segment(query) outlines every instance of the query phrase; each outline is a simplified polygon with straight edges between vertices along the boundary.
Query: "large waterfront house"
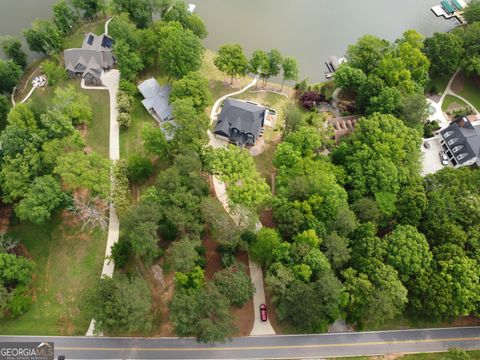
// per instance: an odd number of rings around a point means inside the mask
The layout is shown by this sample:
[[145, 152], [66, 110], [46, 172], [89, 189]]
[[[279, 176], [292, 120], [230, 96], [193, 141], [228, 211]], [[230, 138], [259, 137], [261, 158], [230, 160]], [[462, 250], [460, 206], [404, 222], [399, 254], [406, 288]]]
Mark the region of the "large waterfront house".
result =
[[453, 166], [456, 168], [463, 166], [467, 166], [475, 164], [480, 165], [480, 130], [479, 126], [473, 126], [467, 117], [460, 117], [451, 122], [451, 124], [440, 132], [440, 137], [442, 149], [448, 157]]
[[262, 135], [266, 117], [268, 113], [267, 109], [255, 103], [233, 99], [228, 97], [224, 102], [214, 130], [215, 135], [239, 146], [253, 146], [260, 136]]
[[81, 48], [74, 48], [65, 50], [64, 55], [64, 61], [66, 70], [70, 78], [83, 78], [87, 85], [99, 86], [102, 85], [101, 77], [104, 71], [112, 68], [115, 62], [115, 59], [112, 53], [113, 39], [105, 34], [98, 36], [92, 33], [87, 33], [85, 37]]

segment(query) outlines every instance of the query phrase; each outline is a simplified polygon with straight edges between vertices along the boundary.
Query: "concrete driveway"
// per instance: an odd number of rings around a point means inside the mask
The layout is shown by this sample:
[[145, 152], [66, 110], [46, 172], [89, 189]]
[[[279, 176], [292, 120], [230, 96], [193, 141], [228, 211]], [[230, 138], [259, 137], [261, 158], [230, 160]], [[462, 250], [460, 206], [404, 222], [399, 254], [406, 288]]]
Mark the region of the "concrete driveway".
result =
[[422, 145], [421, 150], [422, 154], [421, 155], [422, 166], [421, 175], [425, 176], [429, 174], [432, 174], [440, 170], [445, 166], [441, 164], [439, 153], [441, 150], [441, 146], [440, 141], [436, 136], [435, 138], [425, 139], [424, 142], [429, 144], [429, 150]]

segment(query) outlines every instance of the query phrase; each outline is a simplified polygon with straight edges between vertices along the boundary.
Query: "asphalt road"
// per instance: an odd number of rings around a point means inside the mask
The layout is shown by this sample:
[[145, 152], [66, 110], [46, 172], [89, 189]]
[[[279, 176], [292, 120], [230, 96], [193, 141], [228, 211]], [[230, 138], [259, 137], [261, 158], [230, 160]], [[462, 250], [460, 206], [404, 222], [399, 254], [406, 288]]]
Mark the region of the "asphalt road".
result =
[[314, 335], [263, 336], [236, 338], [224, 344], [209, 345], [196, 343], [193, 339], [165, 338], [119, 338], [97, 337], [51, 337], [1, 336], [0, 341], [54, 341], [55, 355], [65, 355], [67, 359], [267, 359], [274, 358], [278, 359], [315, 358], [361, 355], [375, 355], [391, 353], [401, 353], [445, 351], [452, 347], [480, 350], [480, 327], [432, 329], [351, 333], [338, 333]]

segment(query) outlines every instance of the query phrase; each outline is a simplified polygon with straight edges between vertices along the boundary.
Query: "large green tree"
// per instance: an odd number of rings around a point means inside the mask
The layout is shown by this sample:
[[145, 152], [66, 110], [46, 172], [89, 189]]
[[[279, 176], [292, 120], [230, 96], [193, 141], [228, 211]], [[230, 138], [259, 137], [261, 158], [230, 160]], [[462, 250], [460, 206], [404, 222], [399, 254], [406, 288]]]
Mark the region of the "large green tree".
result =
[[194, 336], [199, 342], [208, 343], [223, 342], [234, 334], [235, 330], [232, 317], [229, 311], [229, 300], [219, 292], [219, 291], [213, 284], [209, 283], [204, 287], [194, 290], [177, 289], [169, 305], [170, 319], [173, 325], [176, 334], [183, 337], [190, 336]]
[[21, 77], [22, 71], [20, 67], [12, 61], [7, 61], [0, 59], [0, 94], [5, 94], [7, 95], [11, 93]]
[[365, 35], [359, 39], [355, 45], [351, 45], [348, 47], [347, 56], [349, 64], [350, 65], [361, 70], [368, 75], [370, 73], [375, 69], [376, 69], [383, 57], [385, 52], [389, 48], [390, 44], [386, 41], [372, 35]]
[[248, 301], [251, 300], [255, 291], [255, 288], [249, 276], [246, 272], [244, 264], [238, 263], [218, 272], [214, 276], [214, 282], [219, 292], [227, 298], [233, 306], [240, 308]]
[[424, 51], [431, 63], [430, 72], [435, 76], [447, 76], [453, 74], [460, 66], [461, 61], [464, 56], [464, 52], [463, 43], [460, 37], [454, 33], [448, 32], [446, 33], [434, 33], [433, 36], [426, 39], [425, 44]]
[[53, 55], [61, 50], [63, 45], [63, 38], [61, 32], [54, 23], [46, 20], [35, 20], [32, 24], [32, 28], [30, 29], [24, 30], [23, 34], [31, 51], [39, 52], [49, 56]]
[[231, 84], [233, 84], [234, 77], [238, 77], [245, 76], [248, 69], [249, 64], [247, 59], [242, 48], [239, 44], [225, 44], [220, 47], [214, 60], [215, 66], [222, 72], [231, 77]]
[[136, 331], [149, 330], [151, 323], [151, 300], [150, 291], [145, 280], [139, 277], [127, 278], [127, 276], [120, 274], [113, 277], [102, 277], [87, 294], [84, 299], [84, 304], [87, 312], [90, 317], [95, 319], [95, 332], [107, 332], [113, 334], [123, 334]]
[[170, 100], [173, 104], [177, 99], [181, 99], [187, 97], [193, 101], [193, 105], [198, 114], [202, 113], [211, 102], [212, 98], [209, 88], [208, 80], [197, 72], [191, 72], [181, 79], [174, 82], [170, 96]]
[[282, 70], [283, 76], [282, 85], [280, 91], [284, 90], [283, 89], [284, 83], [286, 81], [294, 81], [298, 79], [298, 77], [299, 71], [297, 62], [295, 58], [291, 57], [286, 57], [283, 59], [282, 66]]
[[64, 0], [60, 0], [60, 1], [53, 5], [53, 22], [64, 36], [72, 33], [79, 23], [80, 18], [77, 12]]
[[180, 78], [186, 75], [190, 72], [199, 70], [202, 64], [203, 59], [204, 49], [199, 39], [191, 30], [183, 28], [179, 22], [171, 22], [161, 28], [159, 33], [160, 42], [158, 50], [160, 59], [160, 64], [167, 74], [172, 77]]
[[19, 39], [14, 37], [7, 36], [1, 39], [1, 43], [2, 49], [8, 59], [12, 61], [23, 69], [25, 69], [27, 65], [27, 54], [23, 51], [21, 43]]

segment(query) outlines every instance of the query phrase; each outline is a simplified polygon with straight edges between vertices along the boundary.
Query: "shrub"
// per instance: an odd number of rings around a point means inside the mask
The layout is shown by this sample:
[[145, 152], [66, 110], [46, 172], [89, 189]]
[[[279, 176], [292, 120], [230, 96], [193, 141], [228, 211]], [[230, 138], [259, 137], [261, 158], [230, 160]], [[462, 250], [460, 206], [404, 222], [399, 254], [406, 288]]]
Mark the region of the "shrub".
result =
[[117, 94], [117, 108], [120, 113], [129, 113], [131, 112], [132, 100], [131, 96], [130, 96], [124, 91], [120, 90]]
[[59, 82], [59, 81], [64, 80], [67, 78], [66, 72], [64, 68], [58, 65], [56, 61], [46, 60], [42, 63], [42, 70], [47, 76], [48, 85], [53, 86]]
[[114, 262], [116, 267], [120, 268], [124, 268], [129, 260], [129, 256], [131, 251], [131, 246], [129, 242], [123, 239], [119, 239], [121, 240], [114, 244], [111, 250], [111, 257]]
[[29, 310], [32, 304], [32, 300], [28, 292], [27, 286], [18, 286], [12, 291], [11, 295], [10, 300], [7, 307], [10, 312], [12, 317], [17, 317], [23, 314]]
[[139, 154], [132, 154], [128, 159], [127, 165], [128, 171], [128, 178], [133, 182], [139, 182], [148, 178], [152, 174], [153, 170], [153, 166], [151, 162], [148, 158], [143, 156]]
[[121, 127], [127, 129], [131, 124], [131, 118], [130, 114], [125, 112], [122, 112], [118, 114], [118, 116], [117, 120]]
[[134, 83], [125, 79], [121, 79], [120, 82], [119, 86], [119, 90], [122, 91], [128, 95], [128, 96], [133, 97], [137, 94], [137, 90], [138, 90]]
[[118, 160], [113, 167], [115, 180], [115, 184], [113, 194], [113, 202], [117, 211], [117, 212], [120, 217], [124, 215], [128, 209], [130, 205], [130, 195], [129, 183], [127, 175], [128, 174], [127, 165], [125, 160]]
[[299, 99], [301, 106], [310, 111], [314, 110], [314, 109], [320, 102], [325, 101], [325, 95], [323, 95], [316, 91], [305, 91], [300, 97]]
[[308, 86], [307, 80], [305, 79], [300, 82], [295, 84], [294, 89], [300, 92], [305, 92], [307, 90]]

